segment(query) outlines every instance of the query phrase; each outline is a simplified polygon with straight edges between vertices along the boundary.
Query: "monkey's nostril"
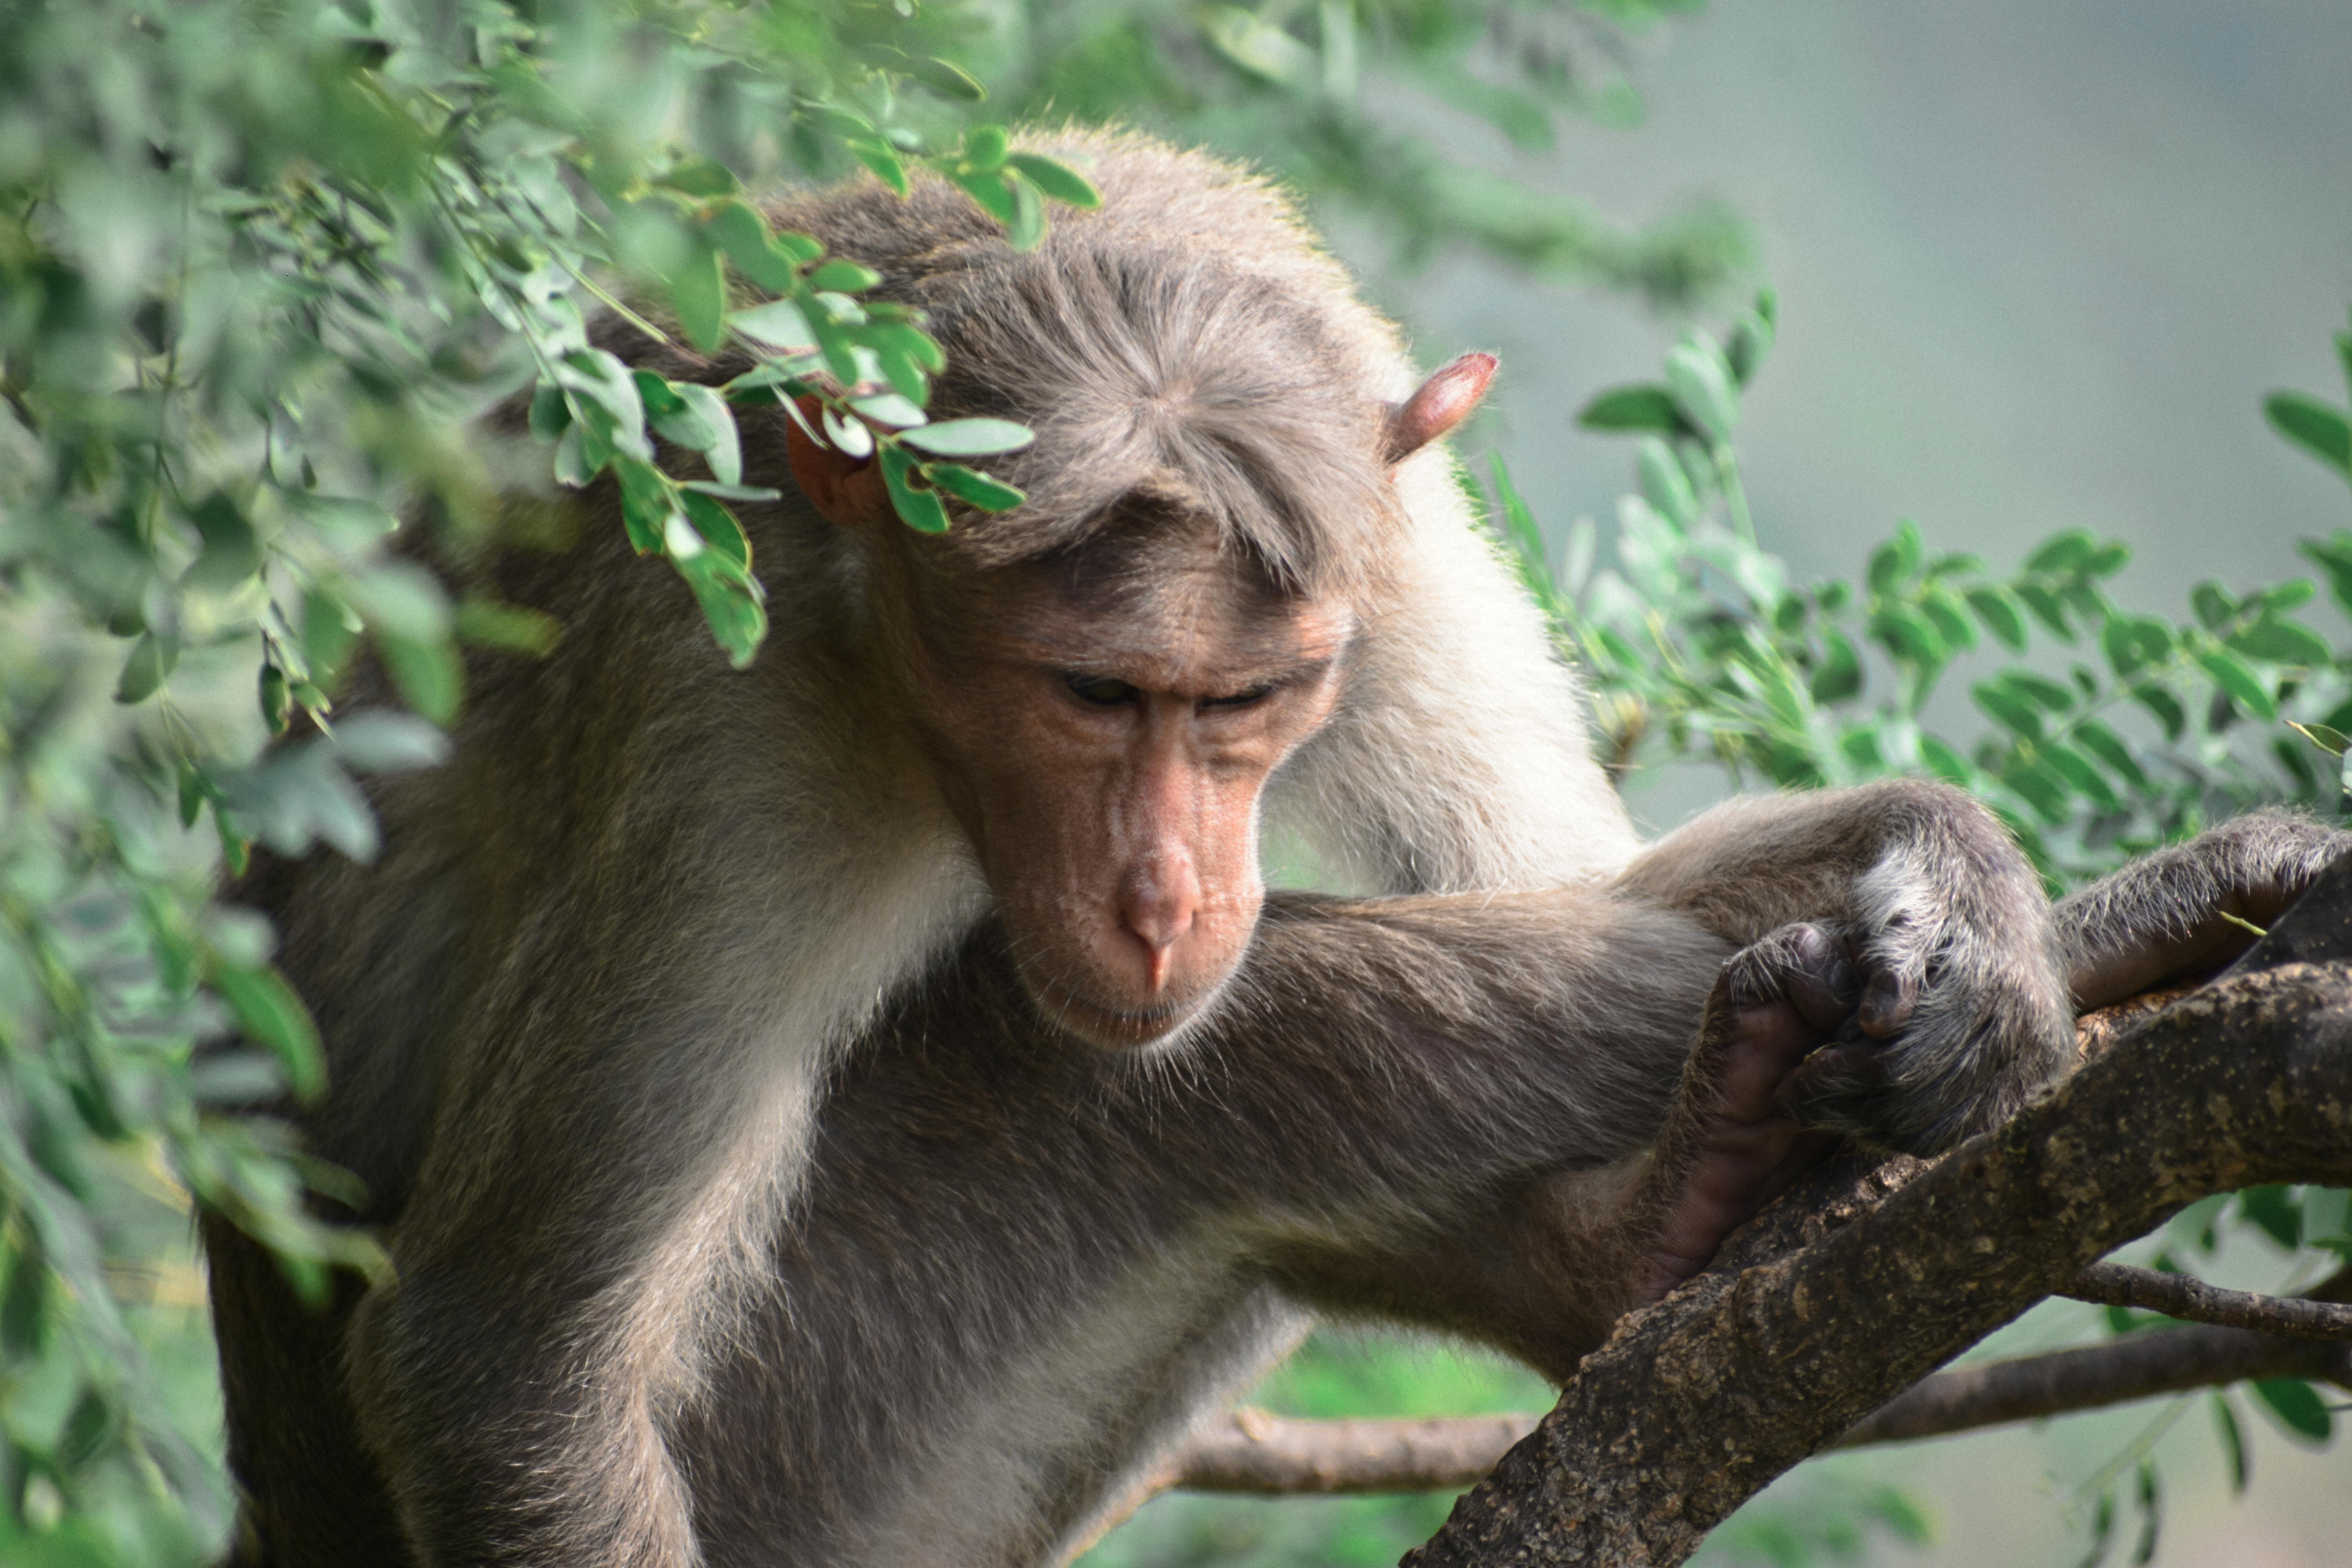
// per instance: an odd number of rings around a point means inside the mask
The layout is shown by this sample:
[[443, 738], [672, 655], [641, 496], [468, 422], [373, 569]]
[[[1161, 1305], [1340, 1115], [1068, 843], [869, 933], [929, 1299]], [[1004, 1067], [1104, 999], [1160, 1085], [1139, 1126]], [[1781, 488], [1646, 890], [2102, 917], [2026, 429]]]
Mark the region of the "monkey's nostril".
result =
[[1192, 930], [1202, 895], [1197, 879], [1187, 864], [1137, 879], [1123, 892], [1119, 910], [1122, 923], [1146, 948], [1150, 990], [1160, 991], [1168, 977], [1174, 946]]

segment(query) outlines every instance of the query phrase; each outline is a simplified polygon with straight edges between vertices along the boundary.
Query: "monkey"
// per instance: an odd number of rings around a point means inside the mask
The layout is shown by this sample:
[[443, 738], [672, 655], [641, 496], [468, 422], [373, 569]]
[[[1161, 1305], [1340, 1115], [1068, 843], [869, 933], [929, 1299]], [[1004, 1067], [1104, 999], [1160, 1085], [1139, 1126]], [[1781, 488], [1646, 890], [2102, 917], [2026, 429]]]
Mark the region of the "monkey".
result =
[[[1495, 362], [1468, 355], [1425, 381], [1279, 190], [1242, 169], [1135, 135], [1071, 132], [1047, 149], [1086, 166], [1105, 197], [1024, 254], [940, 180], [897, 197], [871, 180], [775, 197], [770, 216], [878, 271], [877, 295], [922, 310], [948, 355], [931, 411], [1020, 419], [1037, 439], [997, 468], [1027, 501], [928, 537], [896, 523], [873, 468], [808, 439], [781, 410], [744, 410], [745, 479], [783, 497], [744, 511], [775, 629], [747, 670], [727, 672], [683, 586], [630, 561], [609, 482], [582, 494], [573, 548], [436, 557], [454, 582], [554, 617], [562, 637], [540, 658], [475, 650], [447, 764], [370, 784], [385, 846], [375, 866], [261, 853], [232, 895], [269, 915], [330, 1055], [327, 1097], [285, 1113], [366, 1193], [344, 1216], [382, 1235], [393, 1272], [306, 1311], [257, 1242], [205, 1222], [245, 1562], [275, 1564], [1033, 1564], [1067, 1553], [1158, 1454], [1329, 1312], [1410, 1323], [1492, 1344], [1563, 1379], [1623, 1310], [1672, 1290], [1828, 1136], [1931, 1153], [1998, 1122], [2067, 1064], [2074, 1004], [2224, 959], [2237, 914], [2288, 900], [2337, 847], [2313, 824], [2261, 817], [2053, 908], [1996, 817], [1962, 793], [1918, 780], [1726, 805], [1646, 845], [1588, 750], [1578, 684], [1458, 488], [1443, 440], [1484, 395]], [[651, 340], [613, 317], [597, 340], [663, 375], [723, 384], [749, 363]], [[1260, 847], [1272, 833], [1308, 847], [1326, 891], [1266, 891]], [[345, 711], [391, 700], [383, 674], [362, 665], [340, 694]]]

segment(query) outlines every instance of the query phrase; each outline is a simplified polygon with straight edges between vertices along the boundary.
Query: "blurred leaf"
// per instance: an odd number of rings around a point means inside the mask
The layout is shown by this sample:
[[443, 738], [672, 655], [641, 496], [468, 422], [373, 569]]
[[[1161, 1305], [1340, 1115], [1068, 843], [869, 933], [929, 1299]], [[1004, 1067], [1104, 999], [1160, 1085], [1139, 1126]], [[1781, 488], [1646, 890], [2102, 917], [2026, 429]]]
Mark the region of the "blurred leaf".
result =
[[1699, 438], [1700, 429], [1682, 416], [1669, 389], [1660, 385], [1636, 385], [1615, 388], [1600, 394], [1588, 402], [1577, 416], [1579, 426], [1597, 431], [1649, 431], [1669, 437], [1683, 436]]
[[1081, 209], [1097, 209], [1101, 204], [1101, 195], [1082, 174], [1055, 160], [1032, 153], [1015, 152], [1009, 154], [1006, 162], [1048, 198]]
[[245, 1036], [271, 1052], [285, 1067], [292, 1090], [300, 1100], [314, 1100], [325, 1087], [325, 1058], [309, 1013], [277, 970], [221, 966], [211, 976], [212, 984], [228, 1005]]
[[919, 471], [930, 484], [985, 511], [1001, 512], [1017, 508], [1027, 499], [1023, 491], [961, 465], [950, 462], [937, 462], [921, 465]]
[[2301, 1245], [2302, 1212], [2286, 1186], [2270, 1185], [2244, 1190], [2238, 1195], [2239, 1211], [2283, 1247], [2292, 1251]]
[[2259, 1404], [2289, 1437], [2306, 1447], [2324, 1447], [2332, 1437], [2332, 1416], [2323, 1397], [2308, 1382], [2294, 1379], [2263, 1379], [2249, 1384]]
[[899, 438], [909, 446], [945, 456], [983, 456], [1026, 447], [1035, 438], [1028, 427], [1008, 421], [991, 418], [965, 418], [926, 425], [901, 432]]
[[695, 252], [670, 279], [671, 293], [683, 328], [692, 344], [706, 353], [716, 352], [723, 340], [726, 291], [719, 254], [707, 247]]
[[2352, 426], [2343, 411], [2297, 392], [2278, 392], [2267, 397], [2263, 405], [2266, 416], [2278, 433], [2340, 473], [2352, 478]]
[[2266, 721], [2277, 718], [2276, 703], [2269, 689], [2253, 672], [2230, 652], [2216, 648], [2199, 654], [2198, 660], [2222, 690], [2248, 712]]
[[1694, 330], [1665, 356], [1665, 379], [1676, 409], [1715, 444], [1727, 443], [1737, 427], [1740, 413], [1738, 388], [1722, 350], [1710, 335]]
[[2251, 1474], [2249, 1452], [2233, 1409], [2225, 1392], [2215, 1389], [2210, 1402], [2233, 1496], [2242, 1497], [2247, 1489]]

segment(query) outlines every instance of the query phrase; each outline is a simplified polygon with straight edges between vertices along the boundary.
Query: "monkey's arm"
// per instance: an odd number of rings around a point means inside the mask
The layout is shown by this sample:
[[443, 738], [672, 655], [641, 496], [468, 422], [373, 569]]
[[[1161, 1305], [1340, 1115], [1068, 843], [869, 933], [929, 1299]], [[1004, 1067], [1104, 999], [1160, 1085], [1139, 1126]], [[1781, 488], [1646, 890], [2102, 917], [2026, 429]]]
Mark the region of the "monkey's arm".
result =
[[1214, 1044], [1228, 1061], [1267, 1043], [1237, 1080], [1251, 1085], [1250, 1110], [1289, 1132], [1271, 1149], [1312, 1151], [1312, 1161], [1262, 1173], [1263, 1191], [1286, 1194], [1267, 1246], [1278, 1282], [1325, 1310], [1376, 1313], [1471, 1334], [1562, 1376], [1622, 1311], [1686, 1279], [1817, 1143], [1775, 1103], [1788, 1075], [1853, 1012], [1853, 989], [1835, 990], [1839, 952], [1820, 932], [1775, 938], [1734, 955], [1684, 918], [1591, 892], [1339, 905], [1299, 901], [1273, 911], [1245, 984], [1246, 1025]]
[[2086, 1012], [2174, 980], [2200, 975], [2231, 961], [2256, 939], [2252, 927], [2267, 928], [2332, 860], [2352, 847], [2352, 835], [2285, 812], [2264, 812], [2236, 819], [2189, 842], [2154, 853], [2058, 903], [2054, 919], [2076, 1009]]
[[1839, 1039], [1809, 1059], [1790, 1088], [1792, 1101], [1809, 1122], [1911, 1152], [1932, 1153], [2005, 1117], [2068, 1061], [2073, 1039], [2063, 968], [2042, 883], [1996, 818], [1971, 798], [1947, 786], [1918, 781], [1895, 781], [1856, 788], [1727, 803], [1671, 835], [1636, 858], [1615, 885], [1622, 895], [1681, 911], [1727, 940], [1748, 944], [1792, 921], [1815, 921], [1847, 950], [1862, 991], [1859, 1008]]

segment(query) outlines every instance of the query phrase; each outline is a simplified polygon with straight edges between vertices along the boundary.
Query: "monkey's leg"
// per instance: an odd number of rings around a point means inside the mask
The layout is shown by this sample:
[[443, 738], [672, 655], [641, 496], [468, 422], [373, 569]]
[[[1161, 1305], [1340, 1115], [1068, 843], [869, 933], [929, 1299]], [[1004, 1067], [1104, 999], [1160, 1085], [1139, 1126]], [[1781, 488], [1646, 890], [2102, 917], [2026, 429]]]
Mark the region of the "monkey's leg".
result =
[[1640, 1261], [1633, 1288], [1635, 1305], [1655, 1300], [1706, 1267], [1727, 1237], [1798, 1173], [1835, 1145], [1835, 1136], [1807, 1129], [1788, 1108], [1811, 1058], [1846, 1048], [1832, 1043], [1861, 1001], [1861, 978], [1840, 944], [1817, 926], [1798, 923], [1777, 931], [1727, 962], [1708, 998], [1698, 1038], [1640, 1190], [1618, 1225]]
[[2236, 819], [2186, 844], [2156, 852], [2060, 902], [2053, 912], [2076, 1009], [2086, 1012], [2164, 984], [2210, 971], [2233, 960], [2256, 939], [2250, 926], [2267, 928], [2337, 858], [2352, 848], [2352, 835], [2287, 812], [2263, 812]]

